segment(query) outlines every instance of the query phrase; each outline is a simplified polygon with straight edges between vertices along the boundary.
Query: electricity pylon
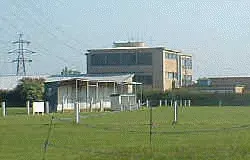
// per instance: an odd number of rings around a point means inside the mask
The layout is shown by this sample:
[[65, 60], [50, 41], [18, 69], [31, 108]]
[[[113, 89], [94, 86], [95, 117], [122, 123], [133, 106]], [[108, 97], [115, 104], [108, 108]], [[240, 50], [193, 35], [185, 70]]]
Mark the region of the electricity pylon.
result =
[[14, 60], [11, 62], [16, 63], [17, 63], [16, 74], [17, 75], [21, 75], [25, 76], [26, 74], [26, 67], [25, 63], [28, 62], [32, 62], [32, 60], [30, 59], [25, 58], [25, 53], [31, 53], [29, 54], [37, 53], [30, 50], [24, 48], [25, 43], [27, 45], [28, 45], [32, 42], [24, 40], [22, 38], [23, 34], [19, 34], [19, 38], [18, 41], [11, 42], [14, 44], [18, 44], [18, 49], [12, 50], [14, 51], [10, 51], [7, 53], [17, 53], [18, 57]]

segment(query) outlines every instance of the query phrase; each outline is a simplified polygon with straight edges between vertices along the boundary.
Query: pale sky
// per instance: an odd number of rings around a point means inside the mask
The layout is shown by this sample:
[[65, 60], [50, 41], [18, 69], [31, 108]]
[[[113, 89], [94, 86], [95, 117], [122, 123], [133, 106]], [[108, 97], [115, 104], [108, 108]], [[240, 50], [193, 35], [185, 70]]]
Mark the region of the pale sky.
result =
[[223, 76], [250, 75], [250, 0], [233, 0], [229, 1], [217, 0], [204, 1], [200, 0], [109, 0], [12, 0], [0, 0], [0, 75], [15, 74], [17, 65], [9, 62], [17, 57], [18, 55], [8, 54], [8, 51], [15, 49], [11, 42], [18, 39], [18, 33], [23, 33], [25, 40], [32, 41], [28, 48], [38, 53], [36, 54], [27, 56], [34, 61], [27, 65], [27, 74], [31, 75], [36, 74], [55, 74], [60, 72], [64, 66], [84, 72], [86, 72], [86, 60], [84, 55], [87, 49], [106, 47], [111, 47], [114, 41], [135, 40], [144, 41], [151, 46], [164, 46], [171, 49], [176, 49], [193, 55], [193, 64], [194, 78], [214, 76]]

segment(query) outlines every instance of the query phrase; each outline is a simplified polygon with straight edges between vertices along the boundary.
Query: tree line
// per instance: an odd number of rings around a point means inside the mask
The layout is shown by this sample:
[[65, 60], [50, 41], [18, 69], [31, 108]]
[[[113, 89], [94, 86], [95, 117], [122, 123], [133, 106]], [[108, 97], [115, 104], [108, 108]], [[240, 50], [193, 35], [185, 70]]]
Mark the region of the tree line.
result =
[[[250, 93], [241, 94], [229, 93], [210, 93], [192, 89], [192, 88], [187, 89], [183, 88], [184, 89], [177, 89], [170, 91], [163, 92], [157, 91], [144, 91], [141, 99], [145, 102], [147, 99], [159, 103], [160, 100], [192, 100], [192, 105], [197, 106], [218, 106], [219, 103], [225, 106], [250, 106]], [[44, 101], [45, 95], [45, 79], [41, 78], [24, 78], [19, 81], [17, 86], [12, 90], [0, 90], [0, 101], [6, 101], [8, 106], [25, 106], [27, 100], [31, 101]], [[138, 93], [137, 97], [140, 98], [142, 94]]]
[[41, 78], [25, 78], [21, 79], [16, 87], [12, 90], [0, 90], [0, 101], [6, 101], [7, 105], [10, 106], [14, 106], [16, 107], [21, 106], [25, 106], [27, 100], [31, 101], [43, 101], [44, 99], [44, 85], [45, 79]]

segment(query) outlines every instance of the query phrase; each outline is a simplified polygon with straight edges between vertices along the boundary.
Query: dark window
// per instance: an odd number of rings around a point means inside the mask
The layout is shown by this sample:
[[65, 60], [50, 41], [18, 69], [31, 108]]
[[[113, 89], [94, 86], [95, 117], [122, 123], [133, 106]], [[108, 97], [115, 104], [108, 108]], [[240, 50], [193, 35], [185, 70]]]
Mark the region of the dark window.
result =
[[122, 53], [121, 56], [121, 65], [136, 65], [136, 54], [134, 53]]
[[137, 54], [138, 62], [136, 62], [140, 65], [152, 65], [152, 53], [139, 53]]
[[107, 55], [105, 54], [94, 54], [92, 55], [91, 56], [91, 65], [106, 65], [107, 63]]
[[110, 65], [119, 65], [120, 63], [120, 54], [107, 54], [107, 64]]
[[98, 65], [136, 65], [152, 65], [152, 53], [114, 53], [103, 53], [99, 54], [95, 54], [91, 55], [91, 65], [97, 66]]

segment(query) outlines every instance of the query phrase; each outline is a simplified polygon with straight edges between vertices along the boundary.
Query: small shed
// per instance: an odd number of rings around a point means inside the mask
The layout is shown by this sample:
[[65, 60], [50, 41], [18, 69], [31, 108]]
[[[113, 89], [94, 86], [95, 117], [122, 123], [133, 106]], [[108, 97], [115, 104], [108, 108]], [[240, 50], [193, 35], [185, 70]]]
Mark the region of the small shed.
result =
[[[76, 103], [79, 105], [81, 111], [90, 111], [119, 110], [123, 110], [123, 108], [131, 108], [131, 106], [137, 106], [137, 98], [136, 93], [142, 90], [141, 83], [137, 83], [132, 81], [134, 74], [122, 74], [117, 75], [103, 74], [85, 74], [87, 75], [71, 76], [56, 76], [48, 78], [45, 83], [45, 99], [49, 102], [50, 106], [50, 112], [63, 112], [73, 110]], [[126, 96], [127, 101], [123, 100]], [[113, 96], [118, 95], [120, 96]]]

